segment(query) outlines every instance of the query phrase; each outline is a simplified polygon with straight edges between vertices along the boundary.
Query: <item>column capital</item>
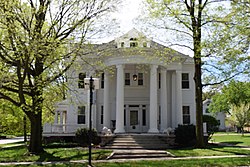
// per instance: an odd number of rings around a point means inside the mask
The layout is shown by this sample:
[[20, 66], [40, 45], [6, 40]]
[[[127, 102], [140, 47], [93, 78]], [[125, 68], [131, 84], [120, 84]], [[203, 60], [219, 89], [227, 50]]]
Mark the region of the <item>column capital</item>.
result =
[[167, 71], [167, 69], [165, 68], [161, 68], [161, 73], [166, 73]]
[[117, 69], [121, 69], [122, 68], [123, 69], [124, 68], [124, 64], [117, 64], [116, 67]]
[[152, 69], [157, 69], [158, 67], [159, 66], [155, 64], [151, 64], [150, 67]]

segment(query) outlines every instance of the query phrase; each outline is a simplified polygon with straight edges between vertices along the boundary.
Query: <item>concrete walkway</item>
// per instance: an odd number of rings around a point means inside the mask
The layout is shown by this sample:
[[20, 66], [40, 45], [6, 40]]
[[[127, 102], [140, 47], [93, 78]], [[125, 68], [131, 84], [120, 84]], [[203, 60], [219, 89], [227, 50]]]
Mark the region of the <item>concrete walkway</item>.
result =
[[20, 142], [24, 141], [24, 137], [15, 137], [15, 138], [1, 139], [0, 140], [0, 144], [7, 144]]
[[[147, 159], [143, 158], [129, 159], [123, 159], [105, 160], [92, 160], [92, 163], [100, 163], [117, 162], [121, 162], [119, 163], [126, 162], [145, 161], [160, 161], [165, 160], [163, 161], [172, 160], [183, 160], [208, 159], [227, 158], [250, 158], [250, 155], [230, 155], [226, 156], [207, 156], [189, 157], [176, 157], [158, 158], [153, 158]], [[77, 163], [88, 164], [88, 161], [86, 160], [77, 160], [73, 161], [60, 161], [42, 162], [14, 162], [0, 163], [0, 166], [19, 165], [34, 165], [32, 164], [41, 165], [47, 165], [51, 164], [53, 165], [58, 164]]]

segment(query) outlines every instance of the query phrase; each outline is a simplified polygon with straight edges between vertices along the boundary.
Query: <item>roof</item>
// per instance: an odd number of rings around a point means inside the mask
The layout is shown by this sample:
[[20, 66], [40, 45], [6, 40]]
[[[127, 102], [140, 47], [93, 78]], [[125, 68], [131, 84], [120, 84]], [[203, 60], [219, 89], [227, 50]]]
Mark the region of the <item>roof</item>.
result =
[[[146, 37], [144, 34], [134, 28], [129, 31], [123, 35], [109, 42], [100, 44], [93, 44], [87, 45], [90, 47], [86, 48], [89, 50], [92, 49], [95, 56], [116, 55], [123, 55], [121, 56], [128, 55], [133, 55], [142, 54], [145, 52], [147, 55], [152, 56], [158, 55], [170, 58], [171, 60], [176, 58], [183, 59], [180, 61], [185, 61], [191, 63], [193, 63], [193, 59], [189, 56], [163, 45], [156, 42], [151, 39]], [[141, 42], [145, 42], [149, 43], [148, 47], [133, 47], [135, 48], [127, 47], [120, 47], [122, 42], [133, 42], [133, 40]], [[114, 54], [111, 53], [116, 53]]]

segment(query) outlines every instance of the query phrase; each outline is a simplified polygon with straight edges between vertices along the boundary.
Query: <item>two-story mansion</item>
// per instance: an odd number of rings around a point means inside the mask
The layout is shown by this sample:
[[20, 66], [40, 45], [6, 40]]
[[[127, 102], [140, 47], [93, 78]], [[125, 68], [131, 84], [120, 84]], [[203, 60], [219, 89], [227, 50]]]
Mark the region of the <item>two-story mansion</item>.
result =
[[104, 44], [92, 45], [95, 54], [83, 60], [80, 58], [74, 66], [67, 72], [68, 86], [69, 87], [67, 99], [57, 104], [55, 114], [55, 120], [53, 124], [45, 124], [43, 136], [62, 135], [73, 135], [78, 127], [88, 127], [89, 123], [89, 90], [85, 89], [84, 78], [92, 76], [99, 79], [99, 89], [94, 90], [94, 103], [92, 106], [92, 126], [100, 132], [105, 127], [112, 129], [116, 133], [160, 133], [170, 127], [174, 128], [181, 124], [195, 124], [195, 91], [193, 78], [194, 74], [194, 67], [193, 58], [168, 48], [149, 39], [135, 29], [133, 29], [124, 35], [110, 42]]

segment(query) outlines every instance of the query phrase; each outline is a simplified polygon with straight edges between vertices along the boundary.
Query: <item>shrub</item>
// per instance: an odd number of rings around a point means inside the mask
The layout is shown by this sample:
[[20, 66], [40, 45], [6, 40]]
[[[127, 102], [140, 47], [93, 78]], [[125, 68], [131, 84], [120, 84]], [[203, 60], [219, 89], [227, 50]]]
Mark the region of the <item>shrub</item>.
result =
[[208, 115], [203, 115], [203, 122], [206, 122], [207, 126], [208, 140], [211, 138], [214, 133], [214, 132], [218, 131], [219, 127], [219, 123], [218, 119], [217, 121], [215, 117]]
[[[87, 128], [79, 128], [78, 130], [77, 128], [76, 135], [76, 142], [80, 144], [82, 146], [87, 146], [89, 143], [89, 129]], [[99, 136], [98, 135], [97, 131], [94, 129], [92, 129], [91, 134], [92, 143], [95, 145], [98, 145], [99, 144], [101, 140]]]
[[176, 139], [175, 137], [175, 142], [181, 146], [194, 146], [196, 141], [196, 135], [195, 126], [193, 125], [177, 125], [179, 126], [175, 129], [175, 133]]

